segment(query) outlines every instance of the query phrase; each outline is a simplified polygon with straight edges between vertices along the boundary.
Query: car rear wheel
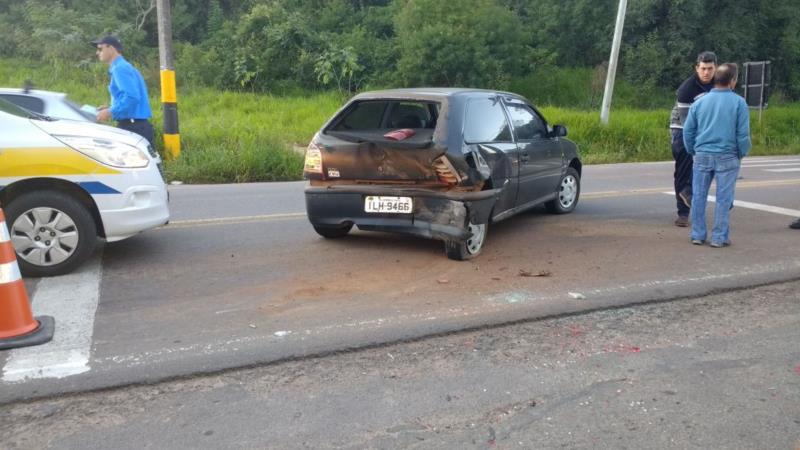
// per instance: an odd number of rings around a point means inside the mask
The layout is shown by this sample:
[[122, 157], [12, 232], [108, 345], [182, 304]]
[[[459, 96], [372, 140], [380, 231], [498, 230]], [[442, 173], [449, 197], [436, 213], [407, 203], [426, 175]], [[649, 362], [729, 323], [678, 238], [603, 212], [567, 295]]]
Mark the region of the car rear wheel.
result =
[[462, 241], [449, 240], [445, 241], [445, 249], [447, 257], [454, 260], [465, 260], [473, 258], [480, 254], [488, 232], [488, 223], [478, 224], [474, 224], [469, 222], [469, 231], [470, 235], [466, 240]]
[[352, 223], [342, 227], [329, 227], [313, 225], [314, 230], [321, 236], [325, 237], [330, 239], [343, 237], [347, 235], [352, 228], [353, 224]]
[[22, 274], [37, 277], [61, 275], [71, 272], [91, 255], [96, 245], [97, 233], [96, 225], [87, 207], [73, 197], [57, 191], [38, 191], [24, 194], [11, 201], [5, 210], [7, 217], [11, 241], [17, 255], [17, 260]]
[[569, 167], [559, 182], [555, 199], [546, 203], [546, 207], [549, 212], [556, 214], [564, 214], [572, 212], [575, 208], [578, 202], [580, 193], [580, 176], [574, 168]]

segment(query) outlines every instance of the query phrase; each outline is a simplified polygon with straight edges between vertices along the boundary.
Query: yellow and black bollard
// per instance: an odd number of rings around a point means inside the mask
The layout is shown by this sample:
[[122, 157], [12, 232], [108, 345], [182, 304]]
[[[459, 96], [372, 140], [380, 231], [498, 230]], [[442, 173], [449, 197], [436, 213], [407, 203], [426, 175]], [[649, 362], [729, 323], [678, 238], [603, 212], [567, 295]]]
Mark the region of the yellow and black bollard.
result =
[[175, 71], [168, 69], [163, 69], [161, 72], [161, 88], [163, 111], [163, 131], [164, 143], [167, 154], [173, 160], [179, 157], [181, 149], [179, 132]]

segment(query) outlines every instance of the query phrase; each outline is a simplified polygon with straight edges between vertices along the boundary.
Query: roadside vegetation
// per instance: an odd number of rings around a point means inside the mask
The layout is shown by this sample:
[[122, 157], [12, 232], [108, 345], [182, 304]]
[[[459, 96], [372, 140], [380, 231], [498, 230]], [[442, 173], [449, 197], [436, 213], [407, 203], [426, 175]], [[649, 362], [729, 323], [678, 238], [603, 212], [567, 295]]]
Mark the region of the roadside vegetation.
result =
[[[295, 92], [282, 94], [224, 91], [207, 87], [179, 86], [179, 106], [182, 152], [179, 160], [165, 162], [169, 181], [178, 180], [189, 183], [208, 183], [297, 180], [301, 177], [304, 149], [315, 132], [347, 99], [349, 95], [336, 90]], [[669, 92], [658, 92], [651, 95], [652, 108], [634, 108], [636, 90], [624, 80], [618, 83], [609, 127], [599, 123], [599, 105], [602, 94], [592, 88], [591, 71], [563, 69], [559, 76], [515, 80], [505, 88], [525, 95], [535, 103], [550, 122], [568, 125], [570, 139], [577, 143], [587, 164], [669, 160], [671, 156], [667, 126], [672, 99]], [[97, 64], [82, 68], [68, 63], [38, 63], [17, 59], [0, 60], [0, 86], [22, 86], [25, 80], [32, 80], [37, 87], [68, 93], [76, 102], [97, 105], [108, 102], [105, 67]], [[752, 155], [800, 154], [800, 103], [785, 103], [765, 109], [760, 123], [757, 110], [751, 113], [754, 147]], [[160, 101], [157, 95], [157, 74], [150, 74], [151, 103], [155, 116], [153, 121], [159, 135], [161, 127]], [[577, 105], [573, 107], [554, 106], [559, 104]]]
[[[297, 179], [301, 176], [302, 150], [318, 127], [354, 92], [389, 87], [430, 86], [466, 86], [508, 90], [522, 94], [539, 106], [550, 121], [567, 124], [587, 163], [664, 160], [671, 159], [667, 121], [676, 86], [692, 72], [693, 59], [699, 50], [715, 50], [721, 60], [738, 62], [768, 60], [772, 62], [770, 107], [759, 124], [757, 111], [753, 113], [754, 154], [797, 153], [800, 91], [800, 9], [791, 2], [695, 0], [641, 0], [628, 7], [609, 127], [598, 123], [617, 0], [291, 0], [172, 0], [173, 44], [177, 72], [182, 155], [166, 165], [169, 179], [190, 182], [256, 181]], [[108, 103], [106, 67], [98, 63], [88, 41], [110, 32], [122, 38], [125, 56], [141, 70], [149, 86], [157, 131], [161, 128], [156, 15], [152, 0], [19, 0], [0, 4], [0, 86], [21, 86], [26, 78], [42, 89], [64, 91], [77, 101], [94, 105]]]

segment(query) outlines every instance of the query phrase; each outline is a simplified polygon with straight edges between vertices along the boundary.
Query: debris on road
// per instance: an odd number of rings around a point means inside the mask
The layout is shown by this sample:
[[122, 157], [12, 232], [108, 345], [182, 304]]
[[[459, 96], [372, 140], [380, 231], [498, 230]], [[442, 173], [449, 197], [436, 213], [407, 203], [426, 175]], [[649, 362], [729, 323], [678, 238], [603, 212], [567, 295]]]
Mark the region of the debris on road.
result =
[[548, 271], [544, 270], [540, 271], [539, 272], [535, 274], [531, 271], [526, 270], [522, 269], [519, 269], [519, 276], [524, 277], [548, 277], [552, 275], [552, 273]]
[[586, 296], [580, 293], [574, 292], [568, 292], [569, 296], [573, 298], [574, 299], [586, 299]]

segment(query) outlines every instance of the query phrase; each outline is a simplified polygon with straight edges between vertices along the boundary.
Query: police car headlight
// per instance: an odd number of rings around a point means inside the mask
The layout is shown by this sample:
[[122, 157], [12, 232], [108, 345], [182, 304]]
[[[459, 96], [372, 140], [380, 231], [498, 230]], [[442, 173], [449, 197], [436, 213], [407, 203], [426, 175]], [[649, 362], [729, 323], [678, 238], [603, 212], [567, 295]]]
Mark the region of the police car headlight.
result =
[[70, 136], [53, 136], [72, 148], [98, 161], [111, 166], [123, 168], [139, 168], [146, 167], [149, 163], [149, 159], [145, 153], [140, 148], [116, 141], [104, 139], [88, 137]]

